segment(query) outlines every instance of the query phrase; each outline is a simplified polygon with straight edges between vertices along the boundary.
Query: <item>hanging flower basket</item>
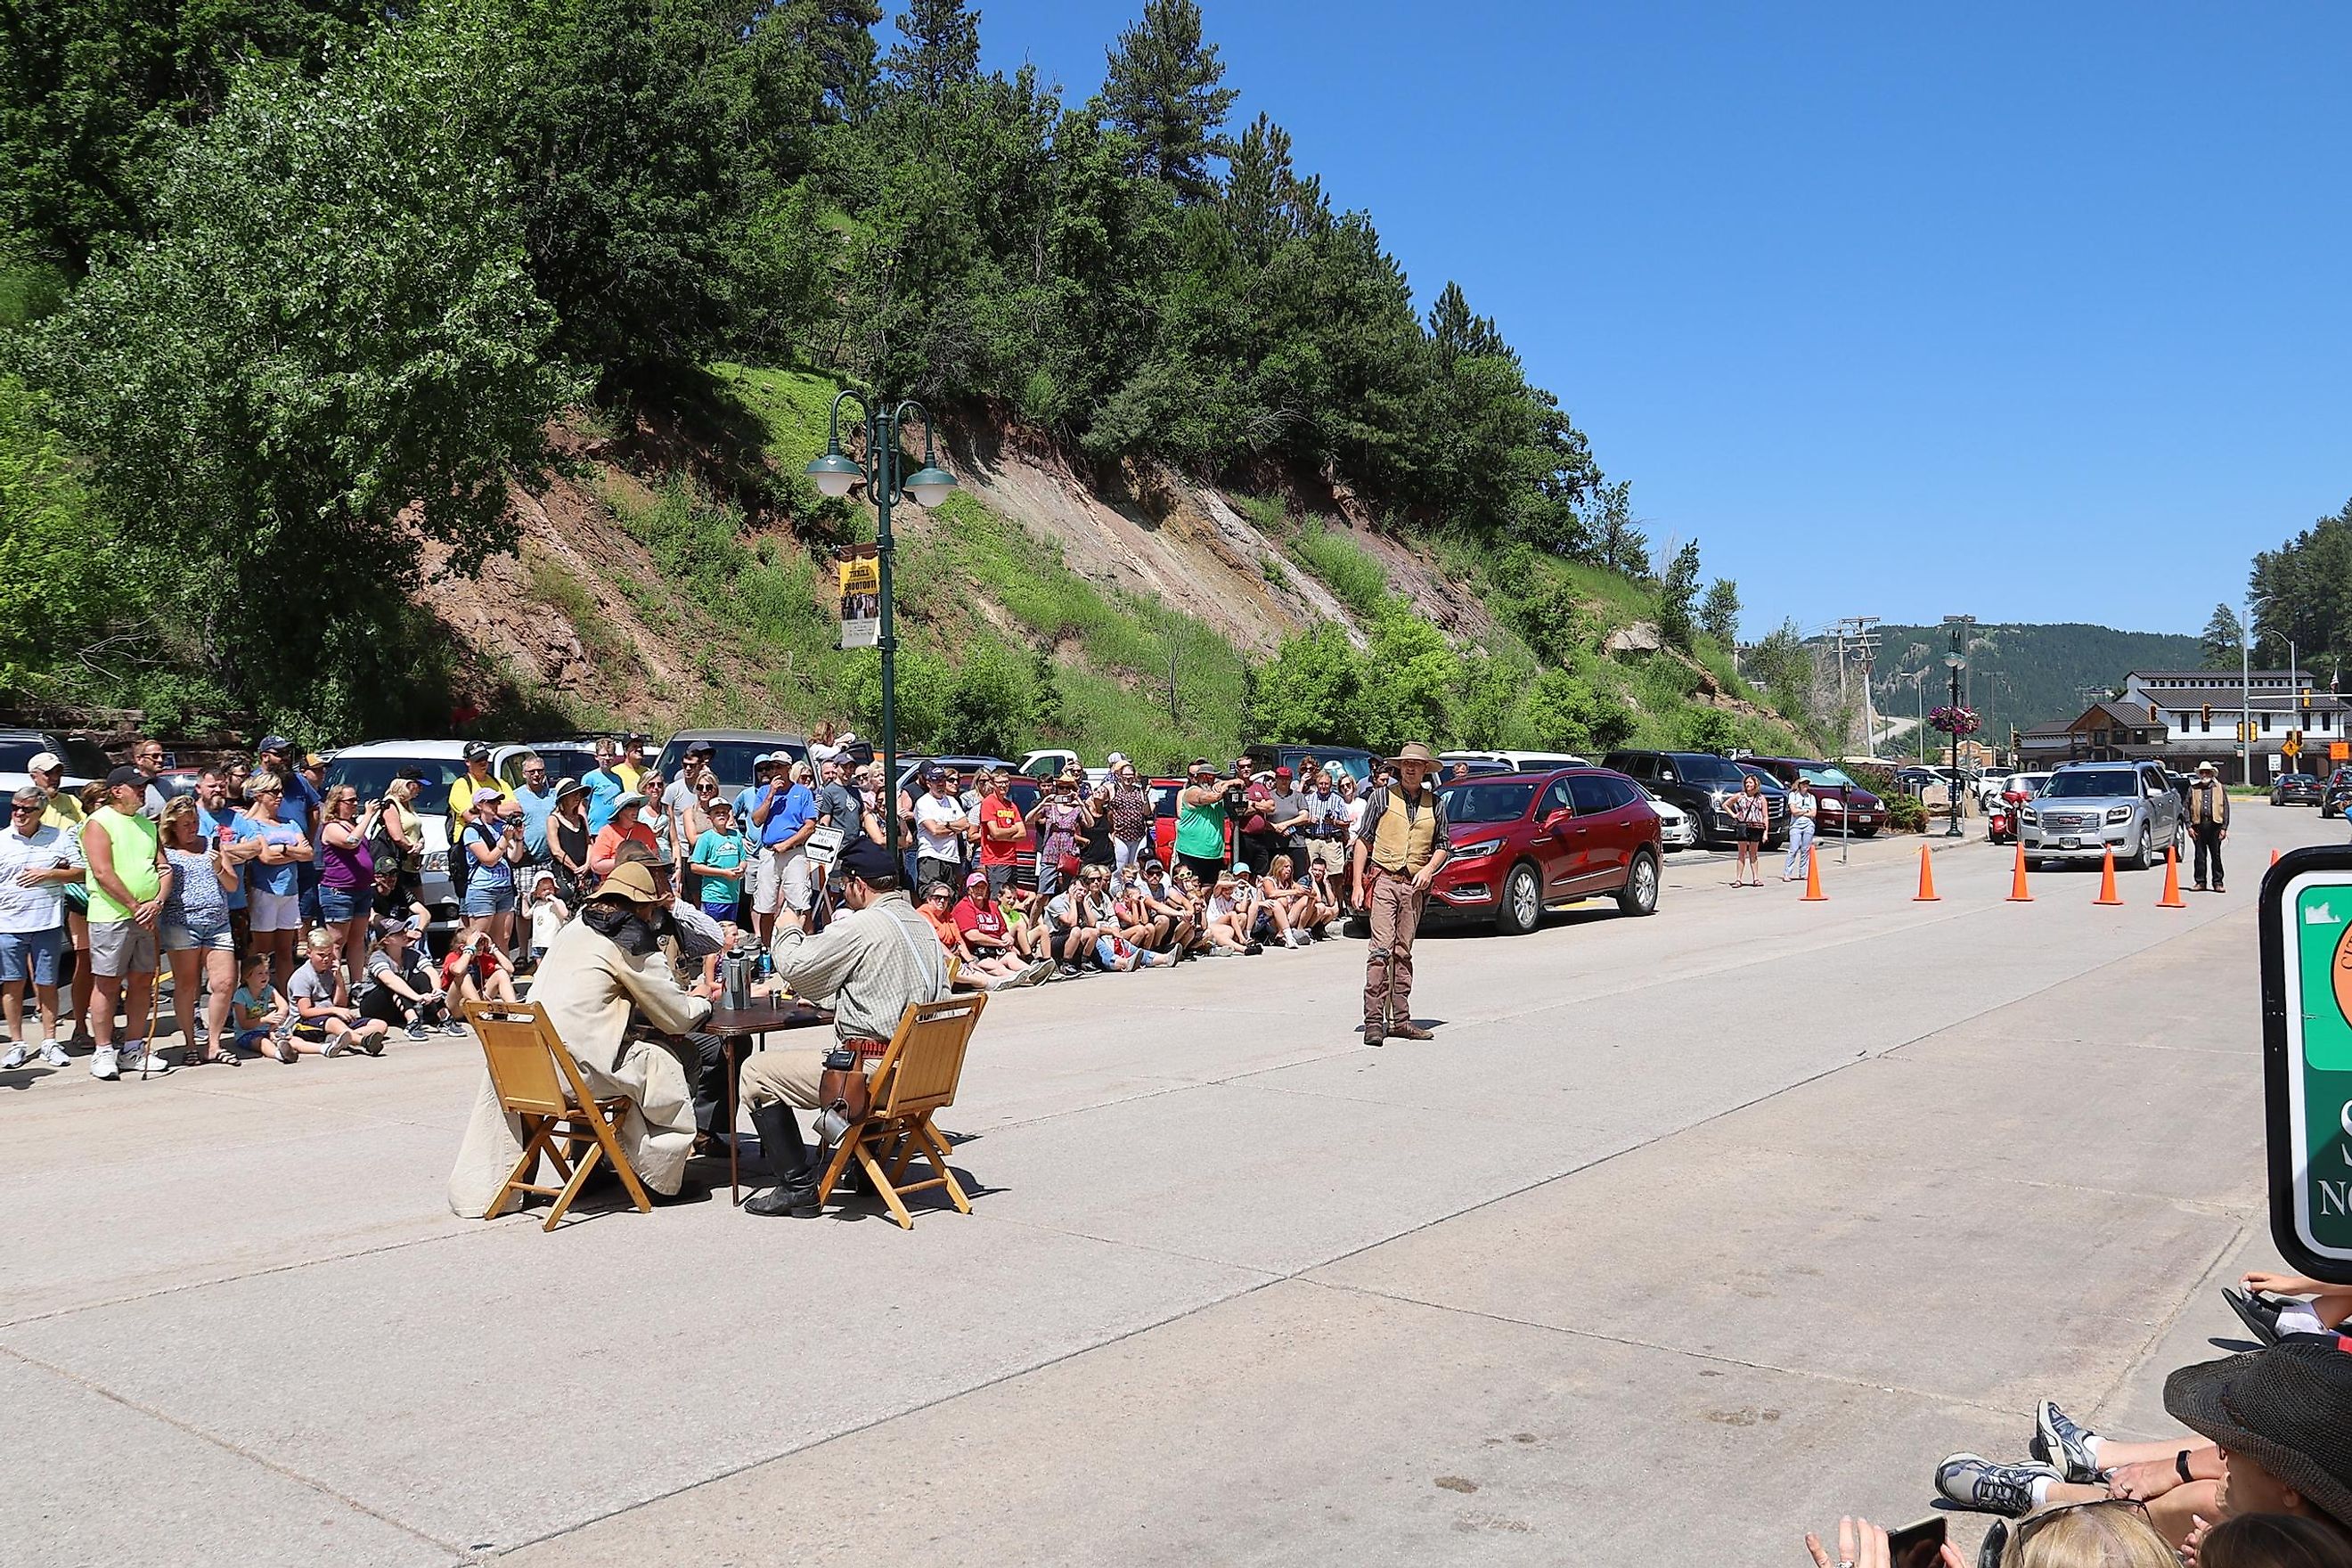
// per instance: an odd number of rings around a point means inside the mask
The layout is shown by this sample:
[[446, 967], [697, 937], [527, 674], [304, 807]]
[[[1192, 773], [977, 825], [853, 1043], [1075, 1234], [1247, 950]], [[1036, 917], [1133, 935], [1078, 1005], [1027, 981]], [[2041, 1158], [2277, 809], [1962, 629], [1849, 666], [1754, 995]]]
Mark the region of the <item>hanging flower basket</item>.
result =
[[1937, 707], [1930, 710], [1927, 721], [1930, 727], [1937, 731], [1956, 736], [1964, 736], [1978, 732], [1981, 726], [1978, 713], [1972, 709], [1957, 705]]

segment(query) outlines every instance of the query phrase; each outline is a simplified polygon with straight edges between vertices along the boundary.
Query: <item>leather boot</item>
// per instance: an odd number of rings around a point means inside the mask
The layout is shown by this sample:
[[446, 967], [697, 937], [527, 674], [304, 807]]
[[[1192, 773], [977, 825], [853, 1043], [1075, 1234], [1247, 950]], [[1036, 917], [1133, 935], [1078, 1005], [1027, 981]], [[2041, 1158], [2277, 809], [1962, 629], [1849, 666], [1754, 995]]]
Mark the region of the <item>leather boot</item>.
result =
[[791, 1108], [779, 1101], [754, 1107], [751, 1118], [777, 1184], [749, 1198], [743, 1205], [745, 1212], [762, 1216], [782, 1215], [809, 1216], [820, 1212], [816, 1195], [818, 1173], [809, 1167], [803, 1138]]

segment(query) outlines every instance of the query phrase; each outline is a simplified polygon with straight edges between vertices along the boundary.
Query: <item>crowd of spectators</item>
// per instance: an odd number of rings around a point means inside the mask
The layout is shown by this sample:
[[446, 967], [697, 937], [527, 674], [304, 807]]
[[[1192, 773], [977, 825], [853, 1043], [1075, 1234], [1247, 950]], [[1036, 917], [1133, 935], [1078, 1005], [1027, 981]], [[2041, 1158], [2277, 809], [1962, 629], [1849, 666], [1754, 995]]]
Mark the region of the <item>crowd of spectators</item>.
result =
[[[763, 951], [779, 929], [814, 930], [835, 907], [826, 868], [860, 841], [887, 842], [893, 816], [913, 889], [962, 986], [990, 989], [1303, 947], [1331, 938], [1356, 902], [1346, 868], [1365, 793], [1346, 768], [1192, 765], [1166, 825], [1150, 782], [1118, 752], [1092, 780], [1074, 765], [1048, 781], [1023, 780], [1007, 767], [928, 767], [892, 792], [871, 749], [826, 726], [801, 758], [781, 751], [757, 758], [752, 783], [730, 793], [711, 771], [712, 745], [690, 745], [674, 779], [649, 766], [636, 740], [599, 737], [584, 776], [551, 778], [544, 760], [524, 753], [513, 785], [492, 774], [490, 747], [471, 744], [447, 797], [447, 868], [457, 900], [455, 930], [436, 933], [423, 889], [427, 844], [415, 771], [393, 777], [373, 798], [326, 781], [324, 761], [272, 734], [254, 752], [197, 770], [191, 788], [165, 776], [163, 746], [142, 739], [106, 780], [67, 793], [60, 757], [37, 755], [0, 845], [0, 996], [9, 1039], [0, 1067], [63, 1066], [86, 1045], [92, 1074], [105, 1080], [202, 1064], [381, 1053], [390, 1037], [462, 1032], [460, 1004], [516, 996], [535, 960], [624, 858], [654, 864], [723, 949], [743, 939]], [[154, 1047], [163, 1031], [177, 1033], [177, 1062]], [[1040, 785], [1025, 809], [1015, 784]]]

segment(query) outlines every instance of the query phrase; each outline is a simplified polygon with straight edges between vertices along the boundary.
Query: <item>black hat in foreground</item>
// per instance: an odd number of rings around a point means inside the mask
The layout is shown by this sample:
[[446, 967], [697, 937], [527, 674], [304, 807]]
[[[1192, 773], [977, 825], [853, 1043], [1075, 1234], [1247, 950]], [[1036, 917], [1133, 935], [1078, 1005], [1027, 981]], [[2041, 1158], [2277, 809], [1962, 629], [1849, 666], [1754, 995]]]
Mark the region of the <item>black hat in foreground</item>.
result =
[[843, 851], [838, 861], [844, 873], [856, 876], [872, 886], [894, 887], [898, 885], [901, 873], [898, 862], [886, 847], [868, 840], [862, 841]]
[[2167, 1412], [2227, 1451], [2244, 1454], [2341, 1525], [2352, 1526], [2352, 1352], [2340, 1348], [2335, 1338], [2296, 1337], [2255, 1352], [2178, 1369], [2165, 1382]]

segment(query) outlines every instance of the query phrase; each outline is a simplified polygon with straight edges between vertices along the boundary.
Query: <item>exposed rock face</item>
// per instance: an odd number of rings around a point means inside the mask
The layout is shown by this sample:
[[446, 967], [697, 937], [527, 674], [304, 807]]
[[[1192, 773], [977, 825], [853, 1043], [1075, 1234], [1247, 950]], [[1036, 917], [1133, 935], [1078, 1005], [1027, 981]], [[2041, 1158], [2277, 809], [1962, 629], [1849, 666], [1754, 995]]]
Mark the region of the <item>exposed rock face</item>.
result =
[[1604, 645], [1607, 652], [1613, 656], [1633, 653], [1650, 653], [1658, 651], [1664, 646], [1658, 626], [1651, 622], [1638, 622], [1611, 633]]

